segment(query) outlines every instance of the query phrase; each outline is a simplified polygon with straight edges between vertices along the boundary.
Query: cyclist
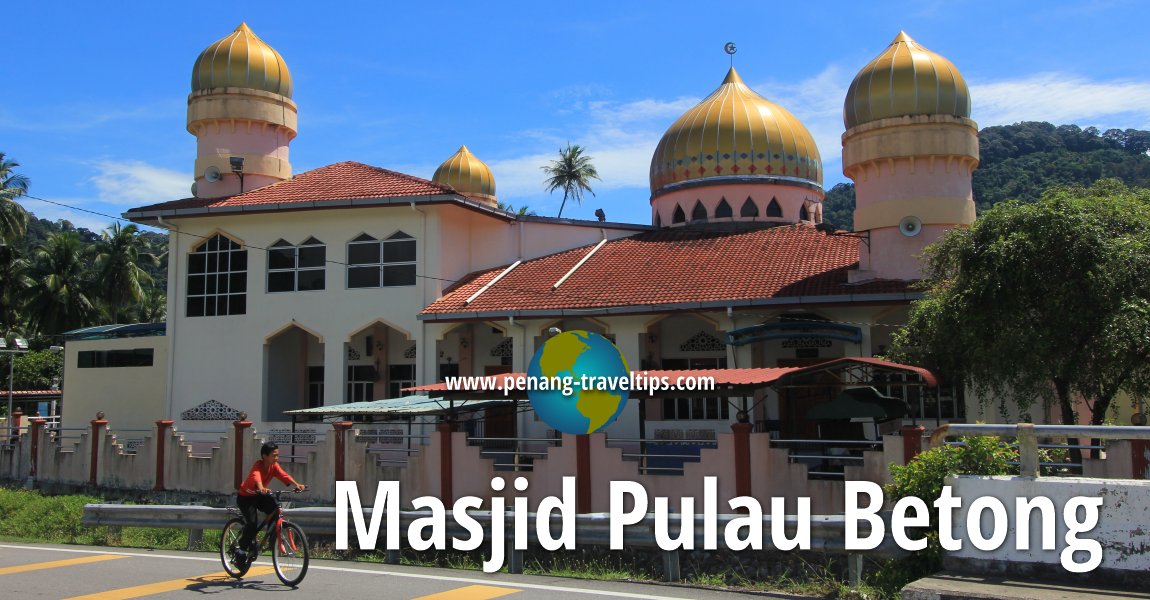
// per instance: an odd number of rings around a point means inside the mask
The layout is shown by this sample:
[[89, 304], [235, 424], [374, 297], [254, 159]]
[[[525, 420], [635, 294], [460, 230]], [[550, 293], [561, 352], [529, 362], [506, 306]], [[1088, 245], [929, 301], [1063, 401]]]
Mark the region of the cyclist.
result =
[[259, 528], [259, 512], [270, 514], [276, 512], [277, 504], [268, 487], [273, 477], [288, 486], [294, 486], [297, 492], [305, 490], [306, 486], [297, 482], [278, 464], [279, 450], [277, 445], [271, 442], [262, 445], [260, 452], [261, 456], [253, 465], [250, 472], [237, 491], [237, 506], [242, 513], [246, 522], [238, 549], [235, 554], [236, 562], [242, 563], [248, 560], [248, 549]]

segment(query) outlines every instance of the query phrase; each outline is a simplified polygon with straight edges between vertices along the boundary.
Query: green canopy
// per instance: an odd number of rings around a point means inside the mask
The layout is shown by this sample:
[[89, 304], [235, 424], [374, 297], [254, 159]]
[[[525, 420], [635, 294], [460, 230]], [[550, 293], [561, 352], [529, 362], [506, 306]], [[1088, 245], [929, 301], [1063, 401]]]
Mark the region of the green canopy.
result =
[[882, 395], [875, 387], [861, 387], [843, 390], [833, 401], [813, 406], [807, 413], [807, 418], [813, 420], [847, 420], [857, 418], [872, 418], [879, 422], [884, 422], [904, 417], [909, 413], [905, 401], [898, 398]]
[[451, 400], [420, 395], [414, 395], [405, 397], [325, 406], [287, 411], [283, 414], [307, 416], [340, 415], [401, 415], [405, 416], [442, 415], [452, 411], [473, 410], [495, 405], [503, 405], [516, 402], [513, 398], [478, 400]]

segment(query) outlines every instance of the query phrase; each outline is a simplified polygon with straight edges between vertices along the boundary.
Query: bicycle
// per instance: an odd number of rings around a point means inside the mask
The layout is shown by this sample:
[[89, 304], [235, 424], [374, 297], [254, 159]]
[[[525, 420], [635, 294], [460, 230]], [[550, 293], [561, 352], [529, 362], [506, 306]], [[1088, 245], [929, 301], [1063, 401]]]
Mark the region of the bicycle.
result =
[[284, 510], [279, 504], [279, 497], [288, 490], [271, 491], [277, 502], [276, 510], [268, 515], [259, 527], [248, 551], [247, 560], [237, 561], [235, 557], [246, 521], [237, 507], [229, 507], [229, 513], [237, 515], [226, 523], [222, 532], [220, 548], [220, 557], [226, 574], [237, 579], [242, 578], [248, 571], [261, 551], [271, 549], [274, 568], [277, 576], [284, 585], [295, 587], [303, 580], [309, 565], [309, 550], [306, 536], [300, 527], [284, 518]]

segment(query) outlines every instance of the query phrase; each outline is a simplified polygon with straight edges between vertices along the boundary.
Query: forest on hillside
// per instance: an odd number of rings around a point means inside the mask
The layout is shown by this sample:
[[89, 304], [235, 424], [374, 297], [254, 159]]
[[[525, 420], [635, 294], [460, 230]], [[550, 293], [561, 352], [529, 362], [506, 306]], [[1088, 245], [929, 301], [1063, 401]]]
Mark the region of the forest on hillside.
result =
[[[1036, 201], [1046, 189], [1057, 186], [1072, 185], [1089, 186], [1100, 179], [1115, 178], [1132, 187], [1150, 187], [1150, 131], [1131, 129], [1110, 129], [1103, 132], [1094, 127], [1082, 128], [1076, 125], [1054, 125], [1044, 122], [1024, 122], [1016, 124], [983, 128], [979, 133], [980, 163], [973, 176], [973, 196], [979, 213], [1005, 200]], [[824, 203], [824, 220], [840, 229], [853, 230], [853, 216], [855, 193], [853, 184], [841, 183], [827, 191]]]

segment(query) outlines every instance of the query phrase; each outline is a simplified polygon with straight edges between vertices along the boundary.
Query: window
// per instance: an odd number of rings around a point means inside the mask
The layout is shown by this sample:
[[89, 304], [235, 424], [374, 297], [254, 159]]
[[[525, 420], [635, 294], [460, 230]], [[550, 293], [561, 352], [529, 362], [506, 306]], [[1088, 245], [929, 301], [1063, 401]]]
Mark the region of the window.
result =
[[104, 368], [127, 367], [148, 367], [153, 366], [154, 350], [150, 348], [143, 348], [139, 349], [131, 349], [100, 351], [79, 351], [77, 368]]
[[247, 251], [231, 239], [217, 234], [189, 253], [186, 315], [192, 317], [246, 314]]
[[281, 292], [319, 290], [325, 289], [326, 246], [311, 236], [298, 246], [294, 246], [283, 240], [276, 241], [268, 251], [268, 264], [267, 289], [268, 293]]
[[744, 218], [753, 217], [759, 217], [759, 211], [757, 206], [753, 201], [751, 197], [748, 197], [743, 204], [740, 210], [740, 216]]
[[766, 213], [767, 217], [783, 218], [783, 213], [781, 207], [777, 200], [773, 197], [767, 208], [767, 212]]
[[415, 365], [411, 364], [389, 365], [389, 398], [398, 398], [406, 394], [400, 390], [404, 388], [413, 387], [416, 385], [415, 378]]
[[677, 205], [673, 215], [672, 220], [672, 224], [684, 223], [686, 220], [685, 214], [681, 206]]
[[703, 221], [707, 220], [707, 211], [705, 207], [701, 202], [702, 201], [697, 200], [692, 212], [692, 221]]
[[353, 240], [348, 245], [347, 288], [360, 288], [411, 286], [416, 284], [416, 239], [401, 231], [383, 240], [378, 240], [366, 234], [361, 235]]
[[[702, 398], [663, 398], [663, 420], [729, 420], [730, 414], [730, 406], [723, 398], [715, 397], [706, 397]], [[709, 358], [701, 357], [699, 358], [673, 359], [664, 359], [662, 369], [675, 370], [689, 370], [726, 368], [726, 358]]]
[[323, 405], [324, 382], [324, 366], [313, 366], [308, 368], [308, 408], [315, 408]]
[[801, 221], [805, 221], [810, 220], [809, 212], [805, 205], [800, 208], [799, 218]]
[[725, 198], [721, 198], [720, 202], [717, 206], [715, 212], [715, 218], [729, 218], [733, 216], [732, 208]]
[[373, 400], [374, 386], [374, 382], [376, 378], [376, 372], [374, 367], [370, 365], [349, 365], [347, 368], [347, 402], [357, 402]]

